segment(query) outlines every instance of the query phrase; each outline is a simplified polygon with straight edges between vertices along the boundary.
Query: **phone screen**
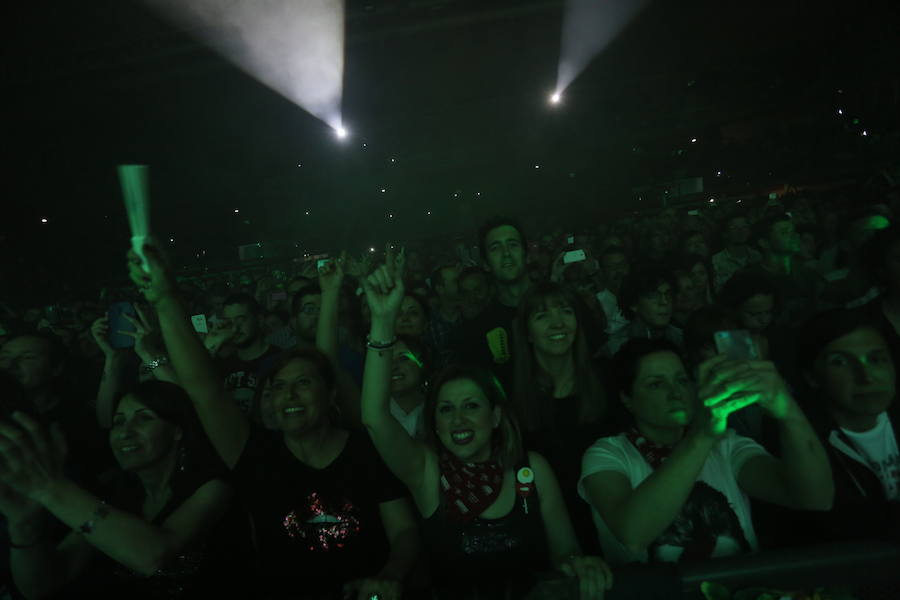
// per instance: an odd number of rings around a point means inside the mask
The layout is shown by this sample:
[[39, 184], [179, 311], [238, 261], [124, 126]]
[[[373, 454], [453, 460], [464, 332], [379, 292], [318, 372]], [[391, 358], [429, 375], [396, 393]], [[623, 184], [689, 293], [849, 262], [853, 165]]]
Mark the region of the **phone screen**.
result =
[[200, 314], [191, 316], [191, 321], [195, 331], [198, 333], [209, 333], [209, 331], [206, 316], [203, 314]]
[[566, 252], [563, 258], [563, 263], [566, 264], [583, 261], [586, 260], [586, 255], [585, 251], [580, 249]]
[[728, 330], [715, 332], [714, 337], [718, 354], [723, 354], [734, 360], [752, 360], [757, 359], [759, 355], [754, 341], [749, 331], [745, 330]]
[[131, 303], [127, 302], [120, 302], [111, 305], [108, 313], [109, 321], [109, 340], [112, 347], [117, 349], [130, 348], [134, 347], [135, 341], [133, 337], [123, 334], [117, 332], [121, 331], [136, 331], [135, 326], [122, 315], [128, 315], [132, 317], [136, 317], [136, 311]]

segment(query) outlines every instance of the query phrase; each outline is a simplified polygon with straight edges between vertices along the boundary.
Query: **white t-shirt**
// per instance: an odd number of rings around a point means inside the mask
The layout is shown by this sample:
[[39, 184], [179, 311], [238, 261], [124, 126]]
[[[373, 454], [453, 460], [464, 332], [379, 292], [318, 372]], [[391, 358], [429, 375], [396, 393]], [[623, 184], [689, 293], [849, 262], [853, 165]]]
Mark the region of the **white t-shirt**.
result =
[[[682, 557], [687, 560], [734, 555], [756, 550], [758, 546], [751, 518], [749, 499], [738, 485], [737, 476], [745, 463], [751, 458], [768, 454], [764, 448], [751, 439], [739, 436], [730, 428], [716, 446], [712, 449], [680, 514], [664, 533], [646, 550], [640, 553], [632, 552], [616, 538], [593, 506], [592, 513], [605, 558], [611, 564], [622, 564], [630, 562], [678, 562]], [[585, 478], [602, 471], [613, 471], [621, 473], [629, 479], [633, 490], [654, 471], [623, 433], [616, 436], [598, 439], [585, 453], [577, 491], [584, 500], [589, 501], [583, 483]]]
[[424, 434], [423, 423], [424, 414], [423, 413], [424, 404], [420, 404], [410, 412], [406, 413], [400, 405], [392, 398], [390, 400], [390, 411], [392, 415], [413, 439], [423, 439]]
[[873, 429], [861, 433], [843, 429], [844, 434], [850, 439], [857, 450], [880, 479], [885, 489], [886, 495], [889, 500], [900, 500], [900, 453], [893, 428], [886, 412], [882, 412], [878, 417], [877, 424]]

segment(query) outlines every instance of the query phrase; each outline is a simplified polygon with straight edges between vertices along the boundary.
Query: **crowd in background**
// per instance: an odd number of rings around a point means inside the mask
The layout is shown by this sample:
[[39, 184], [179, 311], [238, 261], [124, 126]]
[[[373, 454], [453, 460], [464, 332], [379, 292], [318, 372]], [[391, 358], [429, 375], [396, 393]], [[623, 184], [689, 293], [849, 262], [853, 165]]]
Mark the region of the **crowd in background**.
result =
[[162, 250], [151, 245], [122, 259], [132, 284], [91, 299], [48, 299], [45, 307], [2, 306], [0, 318], [0, 508], [5, 524], [3, 580], [8, 597], [139, 597], [382, 598], [518, 598], [568, 582], [568, 591], [583, 598], [615, 597], [617, 567], [634, 563], [661, 565], [835, 541], [897, 539], [900, 532], [900, 454], [897, 445], [896, 358], [900, 336], [900, 198], [896, 189], [875, 192], [854, 187], [767, 199], [677, 208], [552, 231], [525, 231], [514, 218], [496, 217], [444, 247], [395, 239], [383, 251], [351, 255], [334, 247], [327, 256], [182, 282]]

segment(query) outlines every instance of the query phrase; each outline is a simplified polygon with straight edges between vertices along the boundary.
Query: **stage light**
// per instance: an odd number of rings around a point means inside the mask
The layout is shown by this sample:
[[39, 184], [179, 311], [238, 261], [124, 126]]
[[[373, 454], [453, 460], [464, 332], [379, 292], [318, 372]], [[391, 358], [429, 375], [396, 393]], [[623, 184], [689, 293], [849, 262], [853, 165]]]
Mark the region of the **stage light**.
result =
[[843, 114], [842, 108], [841, 110], [840, 107], [837, 111], [838, 114], [841, 115]]
[[691, 141], [691, 143], [695, 143], [697, 142], [697, 138], [692, 138]]
[[427, 211], [427, 215], [431, 216], [429, 215], [431, 215], [431, 211]]
[[234, 209], [234, 213], [237, 214], [239, 213], [239, 209], [235, 208], [237, 209]]
[[716, 174], [717, 176], [721, 176], [722, 174], [722, 172], [721, 171], [717, 171]]
[[867, 132], [868, 131], [864, 130], [861, 135], [863, 136], [867, 136]]
[[370, 247], [369, 250], [370, 253], [374, 253], [375, 252], [375, 248], [374, 247]]
[[549, 99], [550, 103], [555, 105], [560, 103], [561, 99], [561, 94], [557, 92], [551, 95]]
[[309, 216], [310, 212], [309, 211], [305, 211], [305, 215], [308, 216]]
[[41, 218], [41, 223], [45, 224], [48, 223], [48, 219], [44, 218]]
[[301, 168], [302, 167], [302, 163], [298, 163], [297, 166], [299, 168]]
[[389, 216], [389, 218], [393, 219], [394, 217], [394, 215], [392, 214], [387, 215]]
[[386, 193], [386, 189], [385, 188], [381, 188], [380, 192], [382, 193]]
[[540, 169], [540, 165], [536, 165], [538, 164], [534, 165], [535, 170], [536, 169]]
[[349, 134], [349, 133], [343, 126], [335, 128], [335, 133], [339, 140], [340, 139], [345, 139]]
[[170, 243], [174, 243], [175, 242], [174, 238], [170, 238]]

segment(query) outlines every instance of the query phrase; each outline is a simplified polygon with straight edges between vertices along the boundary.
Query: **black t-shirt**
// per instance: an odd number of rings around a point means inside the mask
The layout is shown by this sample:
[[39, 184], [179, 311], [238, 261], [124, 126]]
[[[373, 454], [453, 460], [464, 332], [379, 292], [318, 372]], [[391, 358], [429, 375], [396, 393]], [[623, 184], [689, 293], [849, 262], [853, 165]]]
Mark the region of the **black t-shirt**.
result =
[[254, 428], [232, 475], [239, 494], [253, 519], [259, 555], [259, 574], [269, 598], [328, 597], [338, 593], [345, 582], [375, 574], [383, 567], [389, 552], [389, 546], [379, 513], [379, 504], [406, 497], [407, 493], [401, 482], [387, 469], [367, 435], [351, 432], [341, 454], [325, 469], [316, 469], [303, 464], [288, 450], [281, 433]]
[[252, 415], [254, 409], [253, 402], [255, 393], [263, 378], [273, 366], [275, 362], [282, 352], [278, 347], [270, 346], [261, 356], [252, 360], [242, 360], [236, 354], [217, 361], [217, 366], [225, 381], [226, 388], [245, 415]]

